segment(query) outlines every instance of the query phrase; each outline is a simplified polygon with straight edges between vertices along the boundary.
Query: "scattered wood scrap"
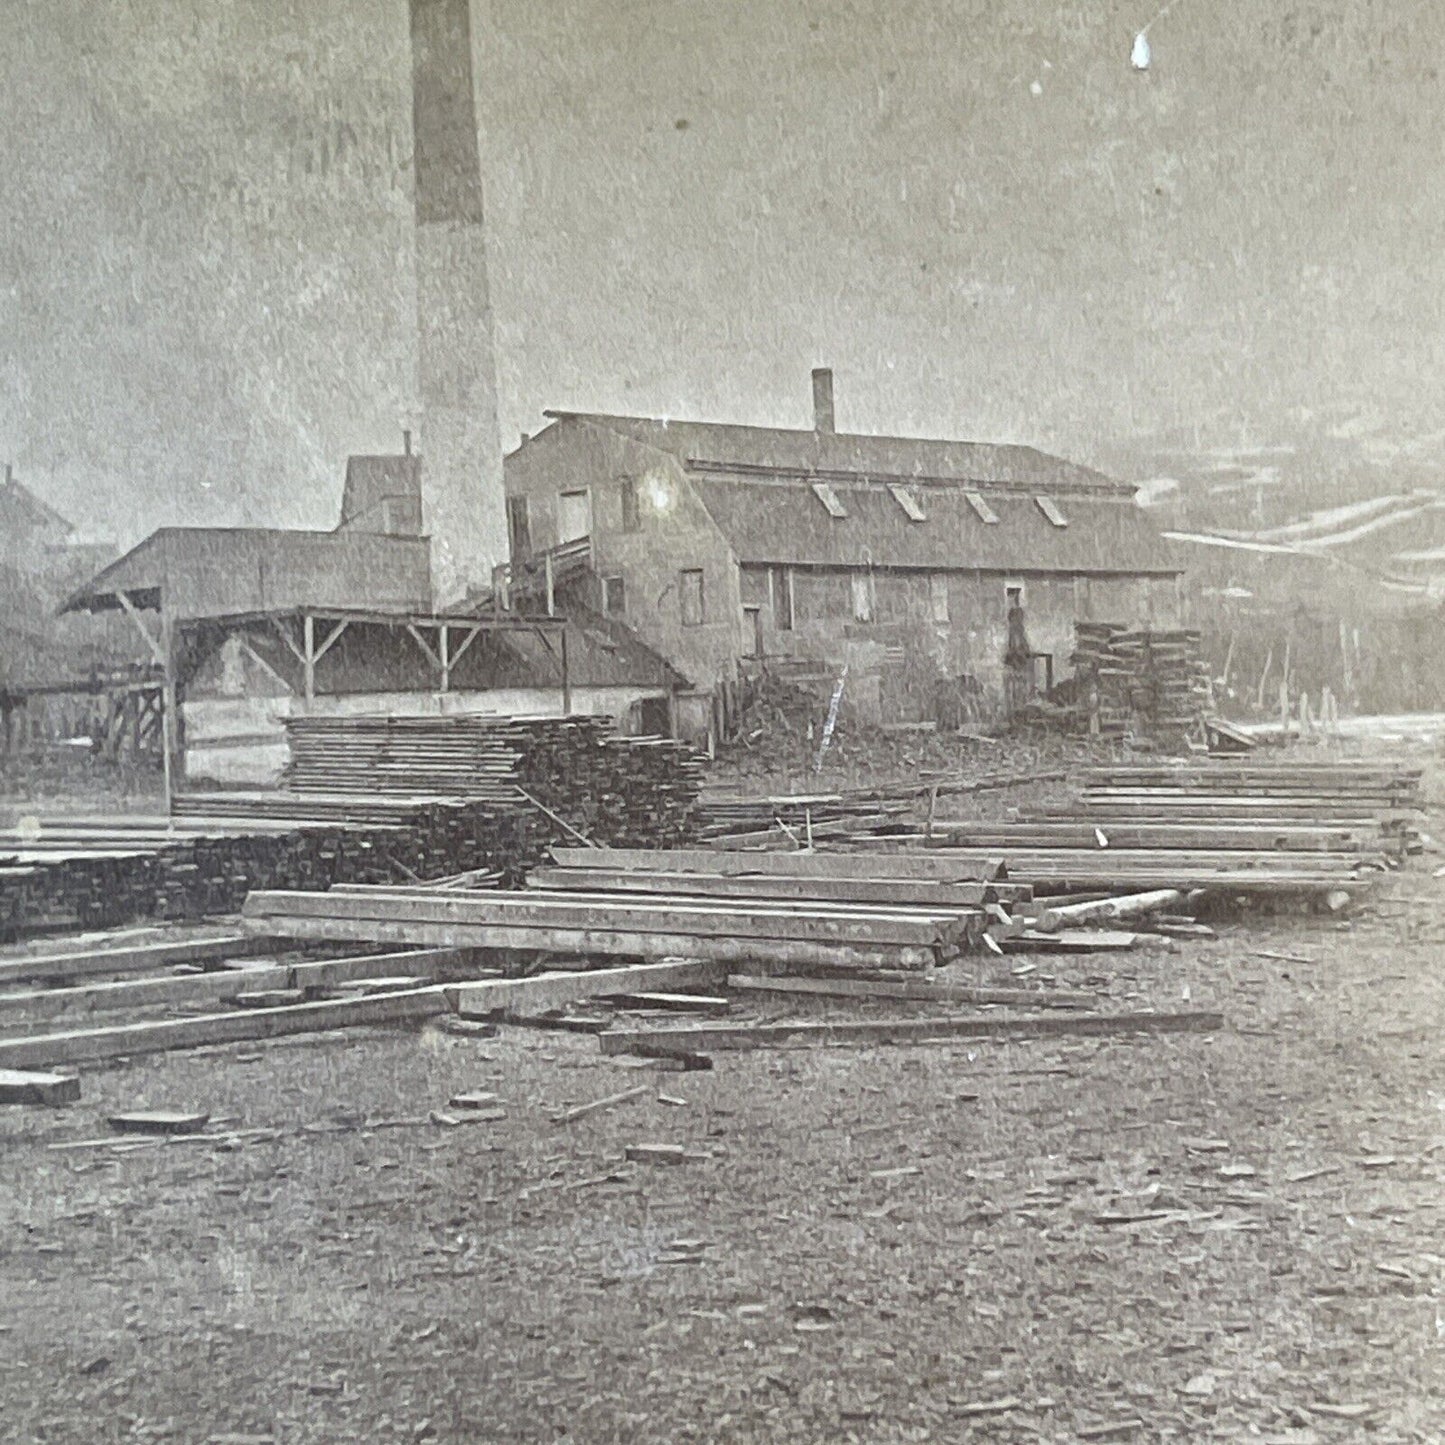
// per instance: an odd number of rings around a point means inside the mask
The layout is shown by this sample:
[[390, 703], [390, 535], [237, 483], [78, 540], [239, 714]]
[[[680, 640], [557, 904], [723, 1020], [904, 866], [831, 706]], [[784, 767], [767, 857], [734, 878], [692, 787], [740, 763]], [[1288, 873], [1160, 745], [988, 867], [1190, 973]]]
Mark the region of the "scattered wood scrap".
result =
[[1014, 1039], [1066, 1035], [1104, 1036], [1133, 1033], [1214, 1032], [1224, 1027], [1223, 1015], [1212, 1010], [1175, 1013], [1020, 1015], [991, 1015], [879, 1021], [806, 1022], [718, 1026], [697, 1025], [672, 1029], [636, 1030], [612, 1029], [598, 1037], [605, 1054], [633, 1053], [671, 1048], [685, 1051], [712, 1050], [742, 1050], [798, 1044], [850, 1044], [919, 1043], [961, 1038]]
[[450, 1006], [462, 1019], [485, 1018], [508, 1011], [540, 1013], [584, 999], [662, 989], [712, 988], [726, 977], [725, 965], [704, 961], [675, 959], [665, 962], [588, 970], [547, 973], [524, 979], [500, 979], [452, 986], [445, 995]]
[[75, 1102], [80, 1098], [81, 1088], [79, 1077], [58, 1075], [50, 1073], [0, 1069], [0, 1104], [59, 1106]]
[[954, 1003], [1070, 1008], [1092, 1008], [1100, 1001], [1096, 995], [1079, 991], [1054, 991], [984, 987], [951, 983], [930, 983], [922, 981], [902, 981], [894, 982], [798, 977], [765, 977], [735, 975], [728, 978], [728, 988], [735, 993], [766, 995], [803, 995], [828, 998]]

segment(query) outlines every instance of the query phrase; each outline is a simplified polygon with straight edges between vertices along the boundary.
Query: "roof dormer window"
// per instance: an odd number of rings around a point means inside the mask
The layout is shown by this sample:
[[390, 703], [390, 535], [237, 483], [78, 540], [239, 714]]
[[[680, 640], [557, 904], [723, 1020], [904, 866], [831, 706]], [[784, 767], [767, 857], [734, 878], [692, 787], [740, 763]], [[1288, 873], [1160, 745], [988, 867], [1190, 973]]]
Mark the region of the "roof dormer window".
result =
[[1064, 528], [1069, 525], [1068, 521], [1052, 498], [1045, 495], [1035, 495], [1034, 500], [1039, 509], [1052, 525], [1058, 528]]
[[916, 494], [907, 487], [900, 484], [889, 484], [886, 489], [912, 522], [923, 522], [927, 520], [926, 515]]
[[832, 486], [825, 482], [818, 481], [811, 484], [811, 489], [831, 517], [835, 519], [845, 519], [849, 514]]
[[974, 511], [984, 523], [992, 525], [999, 523], [999, 518], [981, 493], [969, 491], [965, 493], [965, 497]]

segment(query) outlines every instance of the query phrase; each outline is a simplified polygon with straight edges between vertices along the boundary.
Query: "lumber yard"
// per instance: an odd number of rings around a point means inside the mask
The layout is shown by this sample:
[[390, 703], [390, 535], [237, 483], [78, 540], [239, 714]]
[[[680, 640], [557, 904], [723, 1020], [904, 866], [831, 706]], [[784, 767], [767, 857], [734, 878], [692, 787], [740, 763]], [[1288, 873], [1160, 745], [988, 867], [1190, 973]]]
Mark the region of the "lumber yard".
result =
[[307, 5], [11, 5], [0, 67], [9, 108], [0, 473], [0, 1309], [0, 1440], [202, 1445], [1224, 1442], [1431, 1445], [1445, 1439], [1445, 715], [1445, 632], [1445, 423], [1430, 383], [1438, 356], [1440, 188], [1418, 184], [1439, 82], [1429, 6], [1147, 6], [884, 6], [478, 5], [469, 0], [315, 0]]

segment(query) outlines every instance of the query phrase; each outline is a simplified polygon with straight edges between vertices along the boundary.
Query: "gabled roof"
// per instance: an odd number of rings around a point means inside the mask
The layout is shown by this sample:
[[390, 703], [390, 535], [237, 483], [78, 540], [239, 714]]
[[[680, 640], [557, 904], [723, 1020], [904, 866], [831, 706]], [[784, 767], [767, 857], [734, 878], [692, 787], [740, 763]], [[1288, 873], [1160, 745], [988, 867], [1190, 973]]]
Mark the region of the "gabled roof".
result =
[[421, 501], [420, 456], [412, 454], [396, 455], [355, 455], [348, 457], [341, 514], [337, 530], [353, 529], [380, 532], [403, 532], [414, 535], [421, 533]]
[[0, 483], [0, 516], [17, 517], [33, 527], [48, 527], [56, 529], [67, 535], [74, 531], [73, 524], [40, 499], [28, 488], [8, 474], [7, 467], [7, 475]]
[[[834, 516], [805, 481], [724, 480], [709, 476], [694, 478], [693, 486], [742, 563], [842, 567], [872, 566], [940, 570], [958, 569], [1012, 572], [1175, 573], [1184, 569], [1146, 513], [1126, 497], [1069, 494], [1059, 490], [1027, 495], [989, 493], [983, 510], [974, 505], [968, 485], [915, 485], [909, 492], [924, 520], [916, 520], [885, 485], [835, 482], [830, 487], [843, 513]], [[1050, 503], [1066, 525], [1052, 522], [1039, 498]]]
[[1023, 445], [877, 436], [658, 419], [551, 410], [544, 414], [557, 420], [579, 420], [665, 451], [700, 473], [745, 474], [787, 474], [826, 479], [872, 478], [876, 480], [969, 482], [985, 490], [1020, 490], [1064, 493], [1081, 492], [1132, 497], [1134, 489], [1095, 470]]

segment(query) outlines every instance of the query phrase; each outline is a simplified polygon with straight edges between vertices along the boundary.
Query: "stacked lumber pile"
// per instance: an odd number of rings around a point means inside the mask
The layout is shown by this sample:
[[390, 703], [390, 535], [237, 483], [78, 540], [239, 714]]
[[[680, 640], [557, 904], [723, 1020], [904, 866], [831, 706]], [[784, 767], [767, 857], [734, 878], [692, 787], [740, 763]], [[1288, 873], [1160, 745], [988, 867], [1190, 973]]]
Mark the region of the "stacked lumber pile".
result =
[[906, 817], [921, 800], [978, 793], [1060, 780], [1067, 775], [1061, 771], [1036, 771], [1029, 773], [997, 773], [968, 777], [957, 774], [921, 774], [915, 778], [839, 790], [817, 795], [741, 795], [704, 789], [697, 806], [698, 837], [730, 848], [768, 842], [784, 847], [809, 832], [814, 839], [868, 832]]
[[1420, 845], [1415, 816], [1421, 802], [1420, 771], [1391, 764], [1259, 762], [1237, 759], [1211, 759], [1159, 767], [1091, 769], [1080, 799], [1010, 822], [933, 821], [931, 844], [957, 850], [966, 858], [1003, 858], [1011, 876], [1028, 880], [1041, 894], [1102, 889], [1120, 891], [1161, 888], [1202, 890], [1217, 897], [1292, 895], [1324, 900], [1336, 908], [1370, 887]]
[[[867, 901], [834, 893], [816, 899], [793, 893], [775, 897], [752, 891], [693, 893], [683, 881], [652, 878], [650, 888], [613, 888], [594, 868], [565, 866], [535, 875], [529, 888], [509, 891], [345, 886], [322, 892], [256, 892], [247, 901], [242, 915], [248, 929], [270, 936], [298, 940], [480, 949], [525, 960], [596, 957], [653, 960], [681, 957], [724, 963], [863, 969], [920, 970], [946, 963], [978, 945], [986, 918], [979, 902], [958, 903], [947, 893], [932, 901]], [[612, 850], [577, 849], [585, 863]], [[655, 856], [669, 864], [677, 857], [664, 851]]]
[[47, 819], [23, 832], [0, 832], [0, 937], [16, 937], [57, 928], [107, 928], [138, 921], [194, 919], [237, 912], [253, 887], [320, 889], [342, 882], [381, 883], [508, 867], [518, 870], [543, 853], [555, 829], [531, 810], [480, 803], [432, 803], [368, 810], [364, 821], [352, 821], [349, 811], [297, 821], [259, 813], [253, 806], [234, 817], [164, 819]]
[[243, 914], [251, 930], [290, 939], [475, 948], [533, 956], [663, 958], [678, 955], [721, 962], [850, 968], [918, 969], [940, 965], [981, 945], [986, 927], [1009, 920], [1008, 910], [1032, 898], [1028, 887], [1002, 879], [998, 862], [975, 862], [950, 852], [926, 860], [896, 856], [860, 858], [834, 853], [553, 847], [553, 863], [532, 870], [526, 888], [512, 891], [340, 886], [323, 893], [256, 893], [248, 901]]
[[592, 716], [524, 717], [360, 715], [289, 718], [286, 723], [291, 759], [282, 781], [291, 806], [302, 811], [312, 797], [403, 796], [432, 795], [505, 804], [526, 795], [585, 835], [609, 842], [653, 840], [667, 843], [689, 839], [702, 762], [687, 746], [670, 739], [612, 737], [608, 720]]
[[1076, 646], [1072, 658], [1080, 697], [1097, 697], [1096, 708], [1085, 707], [1082, 720], [1103, 737], [1121, 737], [1131, 731], [1152, 735], [1178, 736], [1196, 729], [1202, 722], [1209, 692], [1208, 669], [1201, 652], [1201, 634], [1195, 630], [1154, 631], [1131, 629], [1115, 623], [1076, 621]]

